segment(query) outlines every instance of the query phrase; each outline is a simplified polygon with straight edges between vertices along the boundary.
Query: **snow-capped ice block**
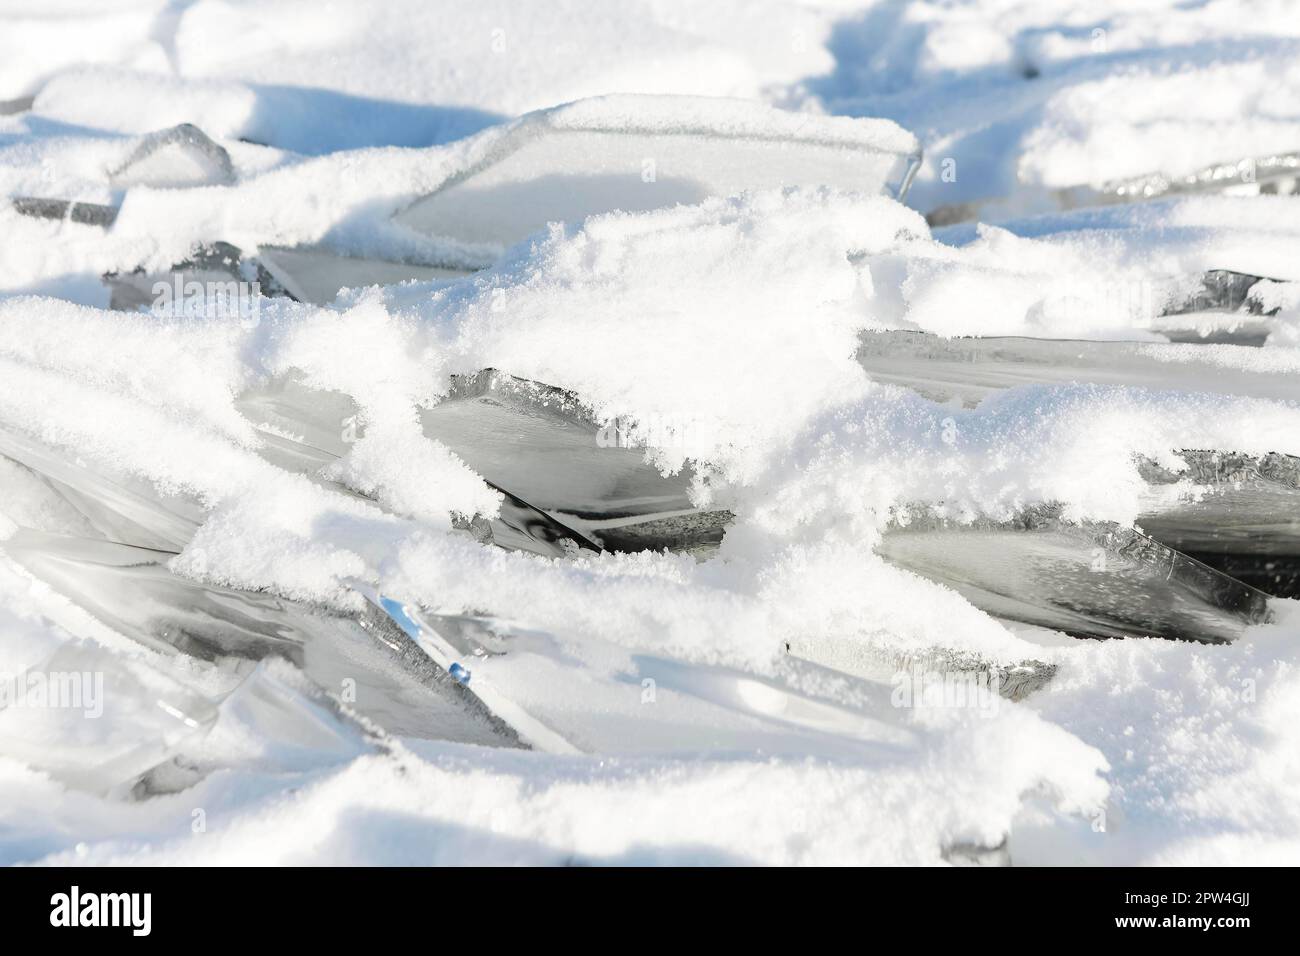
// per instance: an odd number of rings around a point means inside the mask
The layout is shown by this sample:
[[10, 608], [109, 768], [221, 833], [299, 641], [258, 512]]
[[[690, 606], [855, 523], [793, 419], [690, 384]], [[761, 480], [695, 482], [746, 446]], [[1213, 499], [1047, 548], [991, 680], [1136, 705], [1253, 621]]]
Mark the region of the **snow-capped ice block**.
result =
[[[91, 642], [68, 642], [32, 669], [17, 675], [0, 675], [0, 755], [33, 766], [69, 786], [97, 793], [120, 792], [138, 776], [165, 761], [203, 736], [216, 720], [217, 703], [140, 658], [113, 653]], [[31, 543], [21, 539], [15, 545], [20, 549]]]
[[226, 185], [234, 182], [235, 174], [231, 158], [225, 149], [192, 124], [185, 123], [152, 133], [141, 138], [137, 146], [122, 164], [111, 172], [113, 183], [120, 186], [143, 185], [158, 187], [184, 187], [206, 185]]
[[467, 147], [465, 165], [437, 189], [398, 214], [397, 221], [422, 233], [493, 246], [507, 246], [554, 221], [579, 221], [590, 215], [618, 210], [640, 212], [748, 190], [789, 186], [829, 186], [861, 193], [904, 197], [922, 156], [917, 138], [891, 121], [794, 113], [740, 100], [678, 96], [616, 95], [580, 101], [525, 115], [509, 124], [481, 134]]
[[908, 525], [890, 527], [876, 551], [892, 563], [950, 587], [980, 609], [994, 616], [1089, 638], [1153, 637], [1209, 643], [1227, 643], [1240, 639], [1248, 627], [1272, 619], [1266, 594], [1133, 529], [1106, 522], [1073, 522], [1064, 520], [1059, 505], [1029, 507], [1010, 521], [979, 520], [969, 523], [949, 520], [931, 512], [914, 513]]

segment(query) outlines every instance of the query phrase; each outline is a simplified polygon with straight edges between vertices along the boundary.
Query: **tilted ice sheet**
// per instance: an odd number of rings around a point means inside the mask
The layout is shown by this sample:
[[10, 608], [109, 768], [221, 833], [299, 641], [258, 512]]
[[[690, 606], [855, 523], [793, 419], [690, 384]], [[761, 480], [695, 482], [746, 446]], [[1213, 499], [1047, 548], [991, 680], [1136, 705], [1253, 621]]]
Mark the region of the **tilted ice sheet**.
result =
[[396, 217], [398, 223], [424, 233], [476, 244], [507, 246], [553, 222], [575, 222], [606, 211], [643, 212], [751, 190], [799, 186], [824, 186], [871, 195], [903, 196], [920, 159], [920, 147], [914, 136], [886, 120], [848, 120], [780, 111], [739, 100], [691, 97], [610, 96], [594, 98], [527, 115], [492, 137], [485, 148], [473, 149], [474, 160], [429, 195], [418, 200]]

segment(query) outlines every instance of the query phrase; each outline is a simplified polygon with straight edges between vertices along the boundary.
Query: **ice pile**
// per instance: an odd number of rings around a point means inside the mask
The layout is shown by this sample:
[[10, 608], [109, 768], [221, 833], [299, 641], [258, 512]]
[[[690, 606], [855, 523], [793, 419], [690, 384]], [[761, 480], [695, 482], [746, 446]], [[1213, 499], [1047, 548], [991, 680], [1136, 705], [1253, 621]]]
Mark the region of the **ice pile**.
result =
[[[1119, 6], [1014, 3], [815, 5], [578, 4], [555, 22], [526, 4], [335, 3], [329, 19], [298, 2], [121, 2], [95, 9], [93, 44], [69, 27], [82, 4], [6, 5], [0, 64], [0, 192], [121, 206], [110, 229], [0, 209], [0, 669], [0, 804], [5, 805], [4, 862], [938, 862], [1002, 850], [1025, 862], [1288, 861], [1299, 853], [1295, 604], [1233, 645], [1205, 647], [1146, 640], [1085, 643], [983, 614], [957, 593], [883, 561], [874, 548], [901, 508], [940, 501], [953, 520], [1005, 518], [1050, 503], [1069, 517], [1130, 522], [1153, 505], [1144, 466], [1178, 475], [1159, 494], [1195, 496], [1180, 449], [1299, 454], [1296, 197], [1197, 197], [939, 230], [893, 199], [815, 188], [686, 191], [616, 213], [545, 226], [513, 245], [535, 208], [502, 232], [447, 234], [448, 208], [402, 219], [521, 128], [496, 121], [588, 94], [669, 92], [747, 97], [809, 109], [779, 121], [843, 147], [864, 127], [820, 111], [890, 117], [920, 132], [929, 149], [917, 209], [1015, 192], [1030, 210], [1053, 190], [1165, 167], [1169, 171], [1293, 146], [1294, 26], [1283, 3]], [[458, 380], [488, 367], [569, 391], [596, 423], [620, 422], [660, 471], [688, 474], [691, 500], [735, 515], [716, 555], [584, 553], [561, 559], [488, 547], [466, 532], [511, 501], [420, 425]], [[165, 270], [216, 239], [256, 254], [281, 245], [481, 273], [348, 291], [326, 307], [260, 298], [255, 319], [109, 312], [101, 273]], [[1106, 364], [1085, 348], [1138, 338], [1107, 380], [1057, 377], [970, 400], [930, 401], [858, 360], [865, 333], [1079, 337], [1078, 368]], [[132, 640], [30, 572], [38, 544], [51, 580], [90, 559], [107, 580], [124, 564], [167, 593], [189, 587], [252, 630], [267, 605], [324, 638], [274, 657], [186, 654]], [[413, 667], [375, 654], [398, 633], [347, 643], [340, 622], [365, 613], [376, 594], [408, 620], [428, 614], [480, 642], [459, 661], [468, 691], [511, 703], [535, 750], [457, 725]], [[1265, 347], [1166, 345], [1160, 314], [1216, 268], [1256, 275]], [[323, 421], [347, 450], [322, 468], [287, 468], [271, 451], [309, 436], [278, 432], [240, 400], [288, 382], [350, 401], [352, 420]], [[231, 160], [216, 173], [114, 181], [152, 132], [189, 122], [199, 125]], [[550, 115], [567, 134], [630, 121], [663, 132], [650, 100], [620, 97]], [[42, 707], [16, 680], [55, 672], [88, 675], [79, 710]], [[631, 143], [613, 189], [674, 185], [673, 165]], [[96, 530], [90, 486], [136, 512], [132, 542]], [[1027, 669], [1051, 682], [1015, 703], [993, 685]], [[704, 116], [753, 139], [770, 110]], [[927, 696], [937, 660], [970, 684]], [[1245, 320], [1209, 313], [1179, 320], [1213, 333]]]
[[[789, 637], [922, 656], [938, 647], [1010, 664], [1036, 657], [1072, 671], [1101, 653], [1025, 640], [941, 588], [882, 563], [870, 546], [893, 504], [940, 496], [980, 512], [1057, 499], [1083, 515], [1131, 518], [1138, 489], [1134, 452], [1167, 459], [1172, 448], [1250, 445], [1250, 450], [1297, 451], [1295, 409], [1275, 402], [1109, 389], [1052, 388], [1021, 392], [968, 413], [933, 405], [872, 381], [853, 358], [860, 330], [889, 326], [899, 289], [880, 283], [875, 265], [923, 261], [938, 248], [920, 217], [890, 201], [788, 189], [644, 214], [614, 214], [553, 230], [514, 250], [494, 269], [451, 283], [415, 284], [352, 294], [332, 309], [266, 302], [258, 324], [109, 313], [35, 298], [8, 299], [4, 307], [4, 427], [76, 451], [89, 468], [139, 478], [209, 510], [175, 568], [205, 580], [333, 603], [348, 601], [347, 581], [362, 580], [446, 614], [487, 613], [517, 630], [517, 648], [472, 670], [581, 750], [659, 755], [630, 765], [631, 780], [698, 775], [703, 787], [725, 786], [726, 774], [706, 763], [679, 771], [661, 761], [709, 733], [714, 740], [849, 762], [843, 790], [815, 787], [788, 812], [823, 818], [818, 800], [852, 792], [875, 813], [939, 766], [972, 795], [956, 819], [946, 791], [925, 805], [933, 823], [912, 827], [905, 847], [818, 827], [792, 850], [760, 805], [746, 812], [755, 829], [742, 844], [718, 840], [714, 852], [775, 861], [856, 859], [924, 859], [957, 842], [997, 843], [1010, 824], [1008, 793], [1050, 784], [1065, 807], [1100, 812], [1096, 751], [1006, 702], [994, 724], [967, 711], [903, 714], [889, 706], [889, 683], [845, 683], [789, 663], [780, 652]], [[734, 509], [738, 518], [715, 561], [659, 554], [610, 555], [563, 562], [497, 551], [448, 531], [452, 514], [492, 513], [497, 498], [465, 467], [418, 433], [417, 408], [437, 402], [453, 375], [492, 366], [574, 390], [600, 415], [642, 421], [692, 419], [691, 444], [654, 449], [660, 467], [703, 464], [700, 493]], [[365, 434], [331, 476], [375, 496], [384, 510], [277, 471], [257, 455], [258, 440], [231, 404], [242, 390], [292, 370], [313, 387], [351, 394], [364, 414]], [[360, 812], [343, 780], [390, 775], [393, 760], [437, 776], [455, 751], [434, 745], [356, 744], [311, 757], [325, 814]], [[587, 803], [567, 798], [557, 816], [492, 799], [496, 832], [546, 841]], [[558, 801], [571, 765], [518, 757], [482, 781], [483, 793], [512, 792], [521, 780], [551, 780]], [[608, 829], [524, 859], [621, 859], [636, 835]], [[62, 531], [76, 526], [25, 476], [13, 487], [30, 489], [11, 520]], [[275, 804], [230, 806], [233, 833], [256, 833]], [[186, 760], [258, 773], [242, 752], [211, 755], [204, 743]], [[666, 807], [683, 806], [701, 792], [681, 782], [662, 792]], [[327, 858], [354, 858], [344, 836]], [[881, 760], [882, 742], [913, 756]], [[946, 441], [944, 420], [957, 421], [959, 441]], [[1076, 696], [1100, 689], [1080, 675]], [[971, 774], [972, 753], [993, 772]], [[233, 860], [249, 845], [231, 834]]]

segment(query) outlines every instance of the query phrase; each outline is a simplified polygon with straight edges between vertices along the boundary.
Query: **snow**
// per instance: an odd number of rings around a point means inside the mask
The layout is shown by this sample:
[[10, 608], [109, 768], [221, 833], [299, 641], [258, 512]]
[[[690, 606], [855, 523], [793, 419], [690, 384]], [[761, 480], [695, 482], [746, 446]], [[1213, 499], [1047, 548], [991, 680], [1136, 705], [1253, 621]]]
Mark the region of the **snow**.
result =
[[[1300, 455], [1300, 399], [1288, 384], [1300, 364], [1300, 196], [1199, 196], [1063, 211], [1052, 191], [1300, 148], [1294, 11], [1279, 0], [1105, 2], [716, 3], [578, 0], [550, 10], [511, 0], [440, 4], [215, 0], [36, 4], [0, 2], [0, 100], [34, 95], [33, 109], [0, 118], [0, 190], [122, 206], [111, 229], [0, 212], [0, 677], [60, 671], [105, 675], [105, 714], [14, 705], [0, 708], [0, 861], [58, 863], [944, 863], [958, 846], [999, 846], [1022, 863], [1294, 862], [1300, 855], [1296, 604], [1273, 600], [1274, 619], [1223, 647], [1145, 640], [1089, 642], [992, 618], [949, 589], [887, 563], [873, 551], [889, 521], [921, 502], [959, 518], [1012, 516], [1037, 503], [1061, 504], [1067, 517], [1130, 524], [1151, 503], [1135, 455], [1179, 469], [1182, 448]], [[181, 579], [352, 612], [375, 592], [424, 614], [488, 620], [508, 653], [465, 660], [470, 689], [508, 702], [538, 733], [532, 751], [426, 738], [322, 681], [319, 662], [208, 660], [145, 646], [65, 597], [30, 571], [32, 533], [99, 538], [74, 489], [80, 480], [134, 502], [165, 567]], [[456, 528], [502, 509], [504, 496], [420, 424], [462, 376], [490, 368], [571, 391], [594, 424], [621, 421], [662, 474], [685, 474], [693, 502], [736, 514], [717, 554], [585, 554], [560, 559], [490, 548]], [[515, 133], [541, 126], [558, 135], [622, 135], [639, 181], [645, 142], [707, 130], [769, 144], [736, 168], [761, 187], [736, 195], [729, 173], [692, 194], [541, 217], [521, 204], [506, 227], [474, 231], [475, 196], [459, 217], [411, 217]], [[101, 273], [164, 269], [215, 238], [247, 252], [279, 244], [482, 272], [345, 292], [327, 307], [262, 298], [254, 318], [110, 312]], [[1131, 356], [1175, 371], [1160, 380], [1020, 385], [963, 408], [875, 380], [854, 357], [864, 332], [1138, 341]], [[1261, 274], [1266, 347], [1167, 344], [1161, 312], [1214, 268]], [[270, 449], [276, 427], [241, 412], [240, 398], [289, 382], [341, 398], [353, 419], [314, 423], [346, 447], [303, 472], [280, 466]], [[1033, 662], [1056, 669], [1047, 687], [1015, 703], [979, 688], [960, 703], [899, 707], [900, 679], [956, 662], [966, 676]], [[228, 151], [230, 175], [171, 164], [114, 176], [153, 133], [188, 121]], [[512, 171], [507, 185], [601, 172], [593, 139], [559, 140]], [[920, 142], [927, 158], [906, 206], [889, 197], [872, 155], [909, 156]], [[1004, 197], [984, 221], [931, 229], [922, 215], [940, 205]], [[813, 139], [829, 158], [810, 183], [791, 182], [783, 140]]]
[[1285, 0], [1222, 0], [1188, 5], [1172, 0], [1142, 2], [1063, 0], [1054, 3], [913, 0], [896, 4], [875, 4], [837, 20], [827, 44], [838, 60], [834, 72], [805, 81], [804, 89], [835, 113], [887, 117], [916, 132], [927, 146], [927, 162], [918, 179], [917, 202], [923, 208], [1010, 195], [1018, 184], [1042, 188], [1022, 191], [1017, 202], [1037, 211], [1054, 205], [1047, 193], [1056, 188], [1104, 183], [1150, 172], [1180, 175], [1217, 163], [1295, 150], [1296, 48], [1300, 33], [1293, 5]]

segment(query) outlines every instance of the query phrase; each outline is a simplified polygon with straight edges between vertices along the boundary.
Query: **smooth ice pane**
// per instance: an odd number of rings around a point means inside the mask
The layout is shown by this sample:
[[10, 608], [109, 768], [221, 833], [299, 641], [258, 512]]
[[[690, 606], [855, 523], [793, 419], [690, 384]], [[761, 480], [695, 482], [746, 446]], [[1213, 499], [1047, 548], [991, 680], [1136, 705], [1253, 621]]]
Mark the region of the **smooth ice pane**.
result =
[[231, 184], [235, 179], [233, 164], [227, 151], [197, 127], [187, 123], [145, 135], [125, 162], [112, 173], [113, 183], [120, 186], [143, 185], [158, 187], [181, 187]]
[[788, 186], [828, 186], [869, 194], [904, 195], [921, 156], [915, 138], [890, 122], [796, 114], [739, 102], [681, 97], [608, 97], [530, 114], [503, 130], [484, 135], [492, 138], [477, 160], [396, 217], [399, 222], [424, 233], [480, 244], [506, 246], [555, 221], [580, 221], [587, 216], [615, 210], [641, 212], [750, 190]]

